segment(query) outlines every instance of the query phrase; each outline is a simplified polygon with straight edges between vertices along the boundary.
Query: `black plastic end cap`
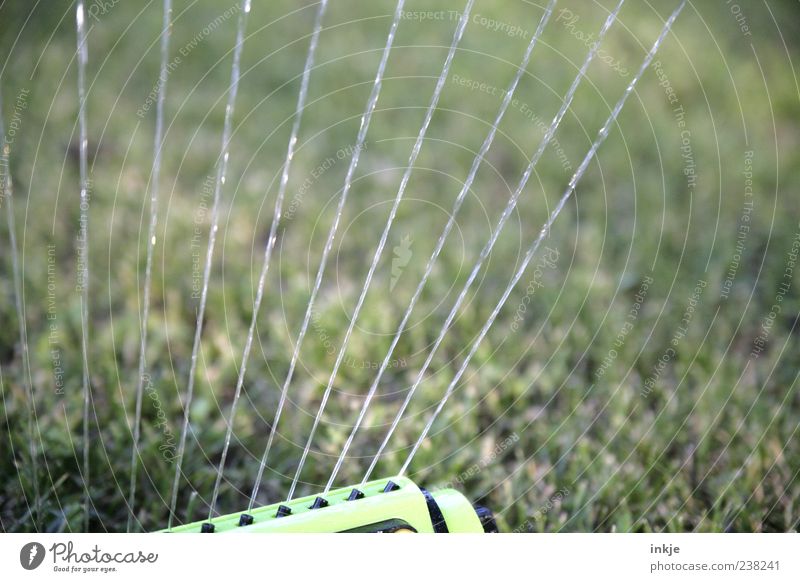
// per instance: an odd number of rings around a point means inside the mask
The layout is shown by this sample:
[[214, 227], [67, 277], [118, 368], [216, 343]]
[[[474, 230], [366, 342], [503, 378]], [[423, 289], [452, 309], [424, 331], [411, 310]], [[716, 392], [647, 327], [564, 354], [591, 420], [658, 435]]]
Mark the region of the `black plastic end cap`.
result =
[[215, 528], [214, 524], [206, 522], [201, 525], [201, 533], [214, 533], [215, 529]]
[[242, 514], [240, 517], [238, 526], [239, 525], [241, 527], [250, 525], [254, 522], [254, 518], [252, 515], [246, 514]]
[[287, 506], [283, 505], [280, 505], [277, 510], [276, 513], [275, 517], [278, 518], [284, 517], [292, 514], [292, 509]]
[[317, 496], [319, 497], [316, 497], [313, 503], [309, 508], [310, 509], [317, 509], [326, 507], [329, 505], [328, 501], [323, 498], [324, 497]]
[[362, 498], [365, 496], [364, 493], [359, 490], [355, 488], [351, 491], [351, 492], [347, 499], [349, 501], [357, 500]]
[[400, 486], [390, 480], [386, 485], [383, 490], [384, 493], [392, 492], [397, 490], [400, 489]]
[[483, 506], [475, 505], [474, 509], [482, 525], [484, 533], [499, 533], [493, 513], [491, 510]]

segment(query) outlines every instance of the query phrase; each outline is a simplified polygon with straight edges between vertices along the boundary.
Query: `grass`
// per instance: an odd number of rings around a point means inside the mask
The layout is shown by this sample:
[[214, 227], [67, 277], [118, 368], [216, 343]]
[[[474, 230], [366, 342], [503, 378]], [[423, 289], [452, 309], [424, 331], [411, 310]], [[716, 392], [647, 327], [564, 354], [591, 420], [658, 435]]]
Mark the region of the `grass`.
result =
[[[798, 85], [789, 61], [797, 57], [797, 7], [787, 2], [747, 11], [748, 36], [724, 4], [698, 1], [685, 10], [652, 69], [647, 72], [539, 255], [510, 298], [411, 467], [411, 477], [431, 488], [449, 483], [494, 509], [504, 531], [783, 531], [796, 529], [799, 517], [798, 271], [790, 269], [800, 218], [793, 196], [798, 177]], [[78, 222], [74, 33], [69, 2], [32, 10], [26, 1], [0, 5], [5, 120], [18, 119], [11, 156], [31, 363], [29, 379], [23, 366], [5, 225], [0, 260], [0, 361], [1, 391], [0, 528], [6, 531], [83, 529], [80, 325], [74, 241]], [[158, 76], [159, 2], [113, 4], [91, 24], [88, 103], [91, 161], [91, 530], [124, 531], [146, 236], [154, 111], [139, 115]], [[164, 528], [197, 306], [196, 282], [209, 226], [205, 181], [215, 174], [236, 16], [220, 18], [231, 4], [176, 1], [171, 56], [180, 58], [168, 79], [167, 124], [148, 354], [150, 382], [145, 401], [137, 518], [145, 530]], [[252, 5], [220, 228], [178, 511], [184, 522], [204, 517], [221, 448], [312, 22], [314, 7], [283, 1]], [[282, 224], [220, 499], [221, 512], [245, 507], [286, 370], [388, 27], [393, 3], [337, 1], [326, 17]], [[301, 479], [301, 495], [323, 486], [455, 198], [542, 11], [528, 2], [478, 2], [417, 164]], [[285, 495], [447, 49], [459, 2], [437, 2], [443, 20], [403, 20], [275, 445], [258, 501], [275, 503]], [[555, 12], [415, 313], [337, 484], [359, 481], [537, 143], [585, 55], [584, 35], [599, 29], [605, 8], [576, 2], [562, 4], [580, 18]], [[604, 45], [608, 62], [594, 62], [557, 137], [545, 155], [375, 474], [396, 472], [519, 261], [661, 26], [668, 7], [629, 3]], [[39, 499], [32, 498], [26, 382], [35, 394]], [[408, 13], [431, 7], [409, 0]], [[517, 24], [518, 34], [491, 22]]]

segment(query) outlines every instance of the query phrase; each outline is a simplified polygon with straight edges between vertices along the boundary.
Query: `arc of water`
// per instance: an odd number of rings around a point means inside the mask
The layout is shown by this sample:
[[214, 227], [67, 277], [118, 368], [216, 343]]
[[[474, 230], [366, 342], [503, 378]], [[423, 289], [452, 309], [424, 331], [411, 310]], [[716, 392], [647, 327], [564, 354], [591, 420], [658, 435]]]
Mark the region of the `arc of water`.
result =
[[537, 150], [531, 159], [506, 207], [474, 266], [457, 299], [450, 311], [424, 363], [416, 377], [371, 463], [364, 478], [365, 482], [374, 469], [381, 455], [385, 449], [424, 377], [436, 353], [454, 320], [484, 262], [491, 252], [508, 219], [511, 215], [535, 167], [553, 136], [571, 103], [576, 91], [588, 68], [597, 53], [600, 43], [615, 20], [625, 0], [619, 0], [618, 4], [605, 20], [598, 34], [597, 39], [592, 45], [559, 110], [550, 125]]
[[80, 293], [81, 317], [82, 388], [83, 392], [83, 471], [84, 493], [84, 530], [88, 532], [89, 526], [90, 482], [90, 459], [89, 410], [92, 397], [90, 379], [88, 351], [89, 317], [88, 291], [89, 285], [89, 209], [90, 199], [88, 170], [86, 98], [85, 83], [85, 72], [88, 60], [86, 17], [83, 0], [78, 0], [76, 7], [76, 30], [79, 110], [78, 114], [79, 126], [79, 160], [80, 204], [78, 246], [78, 273]]
[[517, 87], [529, 63], [533, 50], [547, 23], [556, 4], [556, 0], [550, 0], [526, 49], [522, 60], [514, 77], [504, 95], [503, 100], [490, 129], [473, 161], [464, 183], [457, 196], [446, 224], [428, 261], [423, 275], [396, 330], [389, 348], [369, 389], [356, 421], [344, 445], [323, 492], [329, 491], [332, 486], [358, 430], [362, 424], [368, 409], [376, 393], [380, 380], [388, 367], [395, 349], [429, 277], [440, 253], [455, 222], [457, 214], [495, 137], [498, 128], [511, 102]]
[[330, 395], [341, 364], [346, 354], [346, 349], [379, 262], [397, 212], [405, 191], [442, 92], [457, 48], [463, 36], [475, 0], [468, 0], [459, 19], [452, 41], [423, 122], [413, 147], [396, 196], [363, 285], [328, 381], [304, 449], [297, 467], [287, 498], [292, 499], [319, 423]]
[[608, 135], [611, 127], [615, 122], [627, 99], [646, 70], [685, 4], [686, 0], [682, 0], [665, 23], [660, 34], [649, 51], [636, 74], [632, 79], [599, 132], [594, 142], [568, 184], [557, 205], [540, 231], [486, 322], [473, 342], [467, 355], [427, 423], [401, 468], [399, 474], [404, 474], [412, 460], [444, 406], [491, 326], [516, 285], [524, 273], [544, 238], [548, 235], [555, 220], [564, 207], [597, 151]]
[[239, 14], [230, 80], [228, 88], [228, 98], [225, 112], [220, 155], [218, 160], [211, 214], [211, 224], [205, 261], [200, 301], [197, 316], [184, 408], [183, 423], [176, 458], [167, 529], [171, 529], [174, 521], [181, 471], [190, 419], [190, 409], [194, 390], [195, 378], [203, 327], [203, 323], [219, 219], [219, 208], [222, 189], [227, 173], [233, 113], [240, 79], [240, 63], [247, 18], [251, 8], [251, 0], [242, 0], [242, 9]]
[[127, 531], [130, 532], [135, 518], [135, 502], [137, 473], [139, 458], [139, 445], [141, 433], [142, 404], [146, 369], [146, 357], [152, 273], [152, 261], [155, 248], [159, 201], [159, 180], [163, 148], [163, 128], [164, 106], [166, 95], [168, 71], [169, 43], [171, 24], [172, 0], [164, 0], [163, 5], [160, 57], [159, 85], [156, 106], [156, 122], [154, 136], [154, 153], [150, 181], [150, 216], [147, 241], [147, 249], [141, 318], [139, 357], [132, 446], [131, 451]]
[[233, 400], [231, 405], [223, 450], [217, 472], [209, 510], [209, 520], [213, 517], [233, 430], [236, 411], [244, 381], [258, 316], [264, 293], [265, 283], [271, 260], [272, 253], [277, 239], [277, 231], [282, 215], [282, 208], [289, 177], [291, 163], [294, 155], [302, 116], [307, 96], [310, 75], [314, 64], [316, 51], [328, 0], [322, 0], [318, 7], [314, 22], [312, 35], [307, 54], [295, 111], [295, 115], [284, 162], [267, 243], [265, 247], [263, 261], [258, 281], [256, 297], [254, 301], [253, 311], [240, 366]]
[[22, 278], [20, 270], [19, 253], [16, 235], [16, 225], [13, 203], [13, 182], [10, 166], [10, 148], [5, 131], [4, 119], [2, 111], [3, 106], [2, 95], [2, 83], [0, 83], [0, 148], [0, 205], [5, 204], [6, 215], [12, 266], [12, 274], [15, 300], [18, 322], [18, 330], [23, 363], [23, 385], [25, 390], [27, 402], [28, 422], [27, 431], [28, 435], [31, 479], [34, 498], [34, 526], [40, 517], [41, 501], [38, 478], [38, 469], [37, 448], [35, 444], [35, 400], [33, 391], [29, 347], [23, 297]]
[[309, 325], [315, 300], [321, 284], [330, 251], [332, 247], [346, 200], [348, 195], [370, 123], [380, 92], [389, 55], [391, 51], [399, 22], [402, 16], [405, 0], [398, 0], [389, 32], [365, 111], [362, 116], [355, 146], [346, 175], [333, 223], [330, 228], [307, 307], [290, 363], [289, 369], [282, 388], [278, 405], [265, 449], [260, 462], [258, 472], [249, 503], [248, 511], [252, 509], [262, 480], [267, 460], [286, 399], [288, 389], [292, 379], [303, 341]]

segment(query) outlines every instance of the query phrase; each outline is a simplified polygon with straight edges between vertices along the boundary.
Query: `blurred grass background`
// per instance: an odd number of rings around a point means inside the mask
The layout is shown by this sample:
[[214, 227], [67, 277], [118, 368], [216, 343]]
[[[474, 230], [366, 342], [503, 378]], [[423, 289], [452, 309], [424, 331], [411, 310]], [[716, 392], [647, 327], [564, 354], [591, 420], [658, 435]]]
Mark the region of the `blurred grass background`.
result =
[[[534, 260], [412, 465], [412, 477], [428, 487], [452, 484], [495, 510], [504, 531], [782, 531], [796, 529], [800, 513], [797, 369], [798, 276], [789, 272], [790, 290], [780, 293], [798, 227], [798, 86], [794, 68], [800, 25], [795, 1], [741, 7], [691, 1], [658, 56], [659, 70], [648, 70], [546, 243], [555, 261]], [[20, 348], [6, 225], [0, 232], [0, 367], [1, 373], [0, 526], [6, 531], [82, 529], [80, 327], [75, 255], [78, 203], [74, 5], [7, 0], [0, 3], [3, 103], [10, 151], [36, 412], [41, 514], [34, 520], [27, 432], [26, 375]], [[88, 98], [92, 188], [91, 219], [92, 530], [124, 531], [144, 263], [155, 104], [146, 105], [158, 78], [161, 4], [152, 2], [87, 2], [90, 16]], [[153, 388], [146, 393], [137, 517], [146, 530], [164, 528], [197, 304], [196, 284], [209, 226], [207, 181], [216, 169], [237, 14], [235, 1], [176, 0], [171, 41], [174, 68], [168, 77], [165, 145], [148, 359]], [[229, 173], [215, 258], [179, 510], [184, 521], [204, 517], [221, 448], [316, 4], [254, 1], [248, 24]], [[238, 511], [246, 504], [358, 128], [392, 15], [392, 1], [332, 0], [325, 20], [281, 227], [220, 501], [220, 511]], [[542, 13], [544, 2], [478, 0], [342, 367], [303, 475], [300, 494], [316, 492], [324, 484], [469, 168]], [[285, 494], [451, 39], [461, 2], [409, 0], [337, 239], [258, 501], [278, 502]], [[586, 35], [596, 33], [614, 2], [559, 2], [422, 298], [337, 484], [359, 481], [498, 217], [583, 59]], [[383, 460], [376, 476], [396, 472], [530, 243], [658, 32], [673, 3], [629, 2], [603, 45], [608, 62], [595, 61], [552, 145], [541, 162]], [[782, 302], [759, 358], [750, 355], [778, 294]], [[744, 205], [749, 156], [752, 160], [752, 212]], [[442, 18], [414, 19], [421, 11], [441, 11]], [[737, 249], [742, 224], [749, 226], [742, 249]]]

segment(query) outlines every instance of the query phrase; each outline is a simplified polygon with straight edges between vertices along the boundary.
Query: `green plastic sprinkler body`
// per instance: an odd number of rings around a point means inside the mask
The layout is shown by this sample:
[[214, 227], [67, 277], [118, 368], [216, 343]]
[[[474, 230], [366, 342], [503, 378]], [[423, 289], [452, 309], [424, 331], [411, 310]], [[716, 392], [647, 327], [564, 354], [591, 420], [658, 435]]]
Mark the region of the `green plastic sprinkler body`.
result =
[[498, 531], [491, 511], [483, 507], [472, 505], [459, 491], [444, 488], [430, 493], [405, 477], [393, 477], [369, 482], [357, 487], [350, 487], [329, 491], [324, 497], [312, 495], [243, 512], [221, 516], [208, 521], [196, 522], [162, 531], [189, 533], [259, 533], [263, 532], [294, 533], [374, 532], [379, 533], [493, 533]]

